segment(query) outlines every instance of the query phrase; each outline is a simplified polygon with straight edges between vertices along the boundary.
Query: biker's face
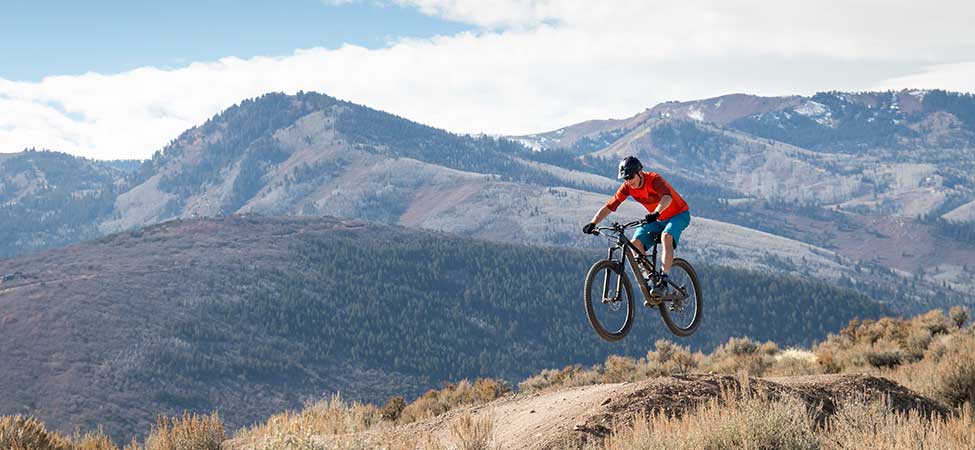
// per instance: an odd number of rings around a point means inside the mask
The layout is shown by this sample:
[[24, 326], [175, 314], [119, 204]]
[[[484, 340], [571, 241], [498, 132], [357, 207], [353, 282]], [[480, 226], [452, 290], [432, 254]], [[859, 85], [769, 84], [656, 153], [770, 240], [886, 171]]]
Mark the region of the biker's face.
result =
[[636, 175], [638, 176], [633, 177], [630, 179], [625, 181], [628, 187], [632, 188], [636, 188], [640, 186], [642, 182], [643, 177], [642, 173], [640, 173]]

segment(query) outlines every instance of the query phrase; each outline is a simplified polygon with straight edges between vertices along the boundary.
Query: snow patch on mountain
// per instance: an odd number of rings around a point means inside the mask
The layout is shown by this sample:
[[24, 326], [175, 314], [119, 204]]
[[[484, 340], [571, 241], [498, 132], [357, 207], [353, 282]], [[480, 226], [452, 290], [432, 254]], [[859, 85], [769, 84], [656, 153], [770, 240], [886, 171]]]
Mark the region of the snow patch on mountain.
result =
[[540, 138], [508, 138], [533, 150], [534, 151], [541, 151], [545, 149], [544, 141], [547, 141], [548, 138], [542, 137]]
[[832, 113], [826, 105], [810, 100], [793, 109], [797, 113], [810, 118], [814, 120], [818, 123], [825, 126], [831, 126], [833, 122], [832, 117]]
[[906, 93], [916, 98], [920, 101], [923, 101], [924, 97], [931, 91], [927, 90], [910, 90]]
[[821, 116], [829, 114], [828, 108], [824, 105], [820, 103], [813, 101], [808, 101], [794, 109], [797, 113], [808, 116]]

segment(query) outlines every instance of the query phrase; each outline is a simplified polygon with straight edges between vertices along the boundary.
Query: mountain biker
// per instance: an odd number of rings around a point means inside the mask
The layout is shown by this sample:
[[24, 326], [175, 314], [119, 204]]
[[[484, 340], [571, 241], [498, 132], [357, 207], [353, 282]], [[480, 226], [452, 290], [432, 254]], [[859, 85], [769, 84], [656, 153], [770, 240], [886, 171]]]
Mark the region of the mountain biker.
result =
[[639, 250], [643, 260], [646, 260], [646, 249], [653, 244], [650, 235], [654, 233], [661, 233], [661, 241], [663, 242], [661, 279], [654, 283], [650, 294], [654, 296], [662, 296], [666, 290], [666, 283], [664, 279], [672, 264], [674, 251], [680, 239], [681, 234], [690, 222], [689, 207], [679, 194], [656, 172], [644, 172], [642, 163], [635, 156], [628, 156], [620, 162], [618, 177], [624, 181], [613, 197], [594, 215], [592, 221], [583, 227], [583, 232], [589, 234], [594, 232], [596, 225], [612, 212], [615, 212], [621, 203], [630, 196], [645, 207], [651, 213], [646, 216], [647, 223], [637, 230], [632, 240], [633, 245]]

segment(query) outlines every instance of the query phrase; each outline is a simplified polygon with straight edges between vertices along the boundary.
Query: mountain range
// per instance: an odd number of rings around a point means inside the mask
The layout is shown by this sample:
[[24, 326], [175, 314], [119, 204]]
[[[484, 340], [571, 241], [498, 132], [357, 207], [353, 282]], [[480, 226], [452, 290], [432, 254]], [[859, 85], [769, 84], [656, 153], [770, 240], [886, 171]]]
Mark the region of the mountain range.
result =
[[[144, 163], [90, 161], [52, 152], [30, 151], [0, 156], [0, 222], [10, 238], [0, 243], [0, 254], [10, 256], [174, 219], [250, 213], [272, 216], [337, 216], [443, 231], [489, 240], [585, 247], [601, 245], [578, 231], [618, 185], [613, 177], [618, 159], [631, 154], [643, 159], [649, 169], [662, 173], [689, 202], [695, 220], [682, 251], [692, 260], [808, 276], [848, 285], [883, 287], [874, 297], [908, 313], [972, 297], [975, 254], [975, 160], [971, 156], [975, 133], [975, 97], [935, 90], [863, 93], [823, 92], [811, 97], [760, 97], [738, 94], [698, 101], [663, 103], [627, 119], [590, 121], [531, 136], [500, 137], [457, 135], [317, 93], [269, 94], [240, 103], [182, 134]], [[641, 216], [641, 207], [626, 203], [617, 218]]]

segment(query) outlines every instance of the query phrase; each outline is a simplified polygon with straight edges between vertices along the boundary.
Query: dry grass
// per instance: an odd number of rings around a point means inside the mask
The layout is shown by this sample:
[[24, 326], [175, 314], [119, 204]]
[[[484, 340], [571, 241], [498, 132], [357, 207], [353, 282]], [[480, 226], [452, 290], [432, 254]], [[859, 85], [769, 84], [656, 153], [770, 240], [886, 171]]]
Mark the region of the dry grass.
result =
[[511, 391], [510, 388], [502, 382], [487, 378], [489, 379], [477, 379], [474, 383], [464, 380], [455, 384], [449, 384], [440, 390], [431, 390], [403, 409], [397, 422], [401, 424], [408, 423], [442, 414], [456, 407], [487, 403], [496, 399]]
[[822, 449], [862, 449], [911, 450], [923, 449], [940, 450], [959, 450], [975, 448], [975, 424], [970, 413], [964, 410], [958, 415], [942, 419], [925, 417], [913, 410], [905, 414], [898, 413], [884, 401], [875, 402], [854, 402], [843, 405], [829, 421], [827, 427], [819, 432], [819, 439]]
[[710, 355], [706, 358], [705, 365], [711, 372], [735, 374], [743, 372], [755, 376], [763, 376], [768, 369], [774, 365], [776, 356], [780, 353], [779, 347], [773, 342], [760, 343], [746, 337], [742, 338], [732, 338], [725, 344], [719, 347]]
[[0, 449], [7, 450], [118, 450], [118, 448], [102, 430], [84, 433], [76, 432], [72, 438], [66, 438], [58, 433], [46, 430], [43, 424], [33, 417], [13, 416], [2, 416], [0, 420]]
[[302, 443], [297, 441], [309, 441], [311, 435], [331, 435], [360, 432], [371, 429], [381, 422], [381, 411], [374, 405], [355, 402], [349, 403], [345, 402], [338, 393], [328, 399], [309, 405], [300, 412], [288, 411], [271, 416], [267, 422], [239, 432], [236, 437], [259, 437], [272, 438], [278, 441], [294, 440], [293, 444], [301, 448], [313, 448], [308, 442]]
[[818, 426], [803, 402], [789, 397], [773, 400], [754, 396], [738, 399], [727, 397], [722, 400], [715, 399], [684, 416], [672, 417], [660, 414], [639, 417], [632, 425], [616, 429], [604, 443], [587, 446], [588, 450], [719, 449], [811, 449], [835, 450], [866, 449], [903, 450], [959, 450], [975, 448], [975, 422], [966, 407], [957, 415], [942, 419], [925, 417], [916, 411], [900, 414], [883, 401], [866, 402], [856, 401], [845, 404], [823, 427]]
[[103, 430], [100, 429], [93, 432], [88, 432], [83, 434], [79, 433], [75, 433], [72, 442], [75, 450], [118, 450], [118, 446], [105, 434]]
[[694, 371], [731, 374], [746, 373], [752, 376], [796, 376], [832, 373], [866, 373], [887, 377], [921, 393], [953, 405], [970, 400], [975, 382], [970, 369], [975, 345], [975, 330], [968, 326], [969, 310], [964, 307], [953, 307], [947, 315], [941, 310], [934, 310], [910, 319], [884, 318], [877, 320], [854, 320], [846, 327], [813, 347], [812, 351], [797, 349], [782, 350], [773, 342], [760, 343], [747, 338], [732, 338], [709, 355], [688, 352], [687, 348], [665, 340], [659, 340], [645, 358], [638, 359], [621, 356], [609, 356], [604, 364], [587, 369], [577, 365], [558, 370], [546, 370], [519, 383], [521, 392], [542, 392], [556, 389], [608, 382], [636, 381], [657, 376], [672, 375]]
[[692, 353], [686, 346], [678, 345], [668, 340], [661, 339], [655, 342], [654, 350], [649, 351], [645, 357], [638, 359], [622, 356], [612, 355], [607, 358], [603, 365], [585, 369], [579, 365], [569, 366], [560, 370], [548, 369], [519, 383], [519, 392], [544, 392], [557, 389], [603, 383], [612, 383], [643, 380], [651, 377], [684, 374], [701, 368], [706, 356], [699, 352]]
[[0, 449], [23, 450], [74, 450], [72, 443], [57, 433], [49, 432], [42, 423], [32, 417], [19, 416], [0, 416]]
[[125, 450], [219, 450], [226, 438], [223, 422], [215, 412], [208, 416], [192, 414], [185, 412], [182, 417], [171, 417], [159, 416], [156, 423], [146, 441], [144, 449], [133, 441]]
[[560, 370], [556, 369], [548, 369], [544, 370], [537, 375], [530, 377], [519, 384], [519, 391], [526, 393], [542, 392], [562, 388], [590, 385], [600, 383], [602, 379], [602, 375], [601, 371], [598, 367], [594, 367], [588, 370], [579, 365], [571, 365]]
[[[270, 417], [267, 422], [241, 431], [234, 437], [263, 442], [263, 448], [275, 450], [282, 449], [315, 450], [322, 448], [316, 436], [332, 436], [359, 433], [366, 431], [381, 434], [388, 432], [394, 425], [408, 423], [439, 415], [457, 407], [483, 404], [496, 399], [511, 391], [504, 383], [491, 379], [477, 379], [472, 383], [467, 380], [447, 385], [442, 389], [429, 391], [408, 405], [402, 397], [393, 397], [381, 408], [371, 404], [347, 403], [337, 394], [327, 401], [321, 401], [306, 407], [299, 412], [288, 411]], [[384, 443], [385, 448], [432, 448], [433, 441], [425, 437], [410, 436], [392, 439]], [[343, 443], [343, 448], [369, 448], [369, 443], [351, 440]]]
[[470, 414], [464, 414], [451, 425], [451, 432], [456, 450], [500, 450], [501, 446], [494, 444], [492, 435], [493, 429], [493, 420], [490, 416], [483, 414], [476, 417]]
[[824, 373], [865, 372], [887, 377], [920, 393], [956, 407], [966, 402], [975, 403], [975, 330], [965, 326], [968, 319], [968, 308], [954, 307], [947, 317], [940, 309], [909, 319], [884, 318], [876, 321], [853, 321], [837, 335], [832, 335], [813, 349], [821, 369]]
[[600, 448], [608, 450], [703, 449], [818, 449], [814, 422], [802, 401], [789, 397], [773, 401], [762, 395], [739, 397], [735, 395], [725, 395], [720, 399], [713, 399], [691, 413], [678, 417], [673, 417], [658, 413], [648, 417], [638, 417], [631, 426], [616, 429]]

